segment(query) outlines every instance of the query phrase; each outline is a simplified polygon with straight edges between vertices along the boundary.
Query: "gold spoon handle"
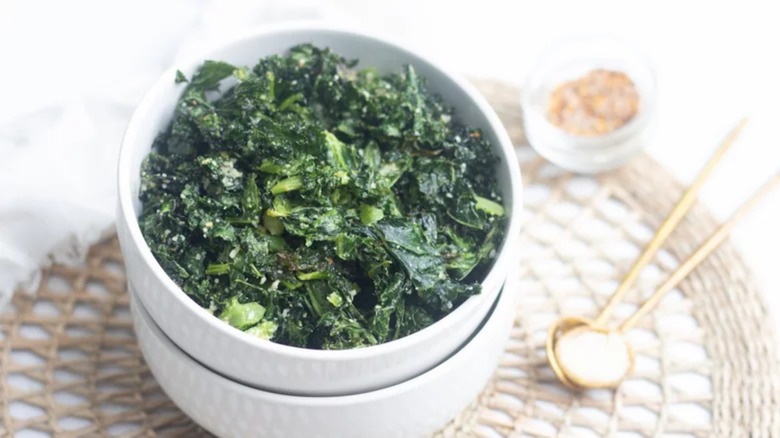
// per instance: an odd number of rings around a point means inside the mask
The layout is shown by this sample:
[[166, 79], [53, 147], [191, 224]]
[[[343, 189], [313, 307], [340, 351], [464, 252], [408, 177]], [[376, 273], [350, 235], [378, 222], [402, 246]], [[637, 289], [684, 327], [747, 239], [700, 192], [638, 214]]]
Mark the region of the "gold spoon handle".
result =
[[721, 160], [747, 123], [747, 119], [742, 119], [736, 127], [730, 132], [699, 173], [693, 182], [676, 204], [658, 229], [655, 235], [647, 245], [642, 253], [634, 263], [614, 293], [594, 321], [594, 326], [599, 327], [603, 326], [616, 305], [620, 302], [625, 294], [635, 282], [643, 268], [653, 257], [693, 204], [701, 187], [711, 172]]
[[780, 172], [778, 172], [744, 203], [739, 208], [728, 220], [724, 223], [703, 243], [664, 281], [647, 301], [629, 318], [619, 327], [619, 331], [625, 332], [633, 328], [640, 319], [657, 305], [667, 292], [672, 289], [718, 247], [728, 236], [733, 227], [774, 188], [780, 183]]

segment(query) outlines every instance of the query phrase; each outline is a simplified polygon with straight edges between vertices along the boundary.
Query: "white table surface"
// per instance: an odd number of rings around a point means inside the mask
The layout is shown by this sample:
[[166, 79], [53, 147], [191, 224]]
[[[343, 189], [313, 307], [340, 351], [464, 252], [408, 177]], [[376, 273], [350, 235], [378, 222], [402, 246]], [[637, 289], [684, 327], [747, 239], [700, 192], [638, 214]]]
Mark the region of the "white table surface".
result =
[[[780, 66], [776, 56], [780, 33], [772, 7], [760, 2], [637, 2], [615, 0], [605, 1], [510, 1], [484, 0], [467, 2], [398, 0], [390, 2], [367, 2], [359, 0], [334, 0], [332, 5], [364, 27], [393, 36], [416, 47], [467, 75], [502, 79], [519, 85], [540, 51], [557, 40], [573, 34], [613, 34], [632, 41], [643, 49], [652, 61], [657, 71], [659, 124], [656, 141], [647, 151], [683, 182], [689, 182], [729, 129], [743, 116], [751, 118], [748, 127], [702, 192], [701, 199], [720, 219], [725, 219], [748, 194], [780, 168]], [[780, 270], [776, 249], [780, 243], [780, 190], [777, 190], [735, 230], [733, 239], [756, 277], [772, 314], [776, 333], [780, 335]]]

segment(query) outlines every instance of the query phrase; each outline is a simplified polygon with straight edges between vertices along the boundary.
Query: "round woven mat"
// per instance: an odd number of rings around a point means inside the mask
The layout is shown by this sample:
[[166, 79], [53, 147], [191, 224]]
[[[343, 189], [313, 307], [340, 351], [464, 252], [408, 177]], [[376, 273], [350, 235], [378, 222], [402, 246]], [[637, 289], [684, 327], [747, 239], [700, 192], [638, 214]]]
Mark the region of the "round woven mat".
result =
[[[662, 436], [780, 436], [780, 378], [774, 340], [764, 306], [742, 260], [729, 244], [723, 245], [630, 334], [637, 354], [637, 372], [616, 391], [571, 392], [557, 384], [544, 359], [543, 344], [547, 326], [561, 314], [594, 316], [678, 196], [682, 187], [649, 157], [640, 157], [619, 171], [594, 178], [572, 175], [542, 161], [524, 143], [518, 106], [518, 90], [500, 84], [480, 82], [479, 86], [497, 110], [517, 144], [525, 180], [526, 221], [521, 242], [523, 256], [519, 272], [522, 283], [515, 327], [500, 366], [479, 399], [441, 432], [441, 436]], [[162, 392], [143, 361], [130, 322], [121, 255], [115, 238], [92, 247], [84, 267], [55, 266], [46, 270], [38, 291], [18, 292], [0, 317], [2, 356], [0, 360], [0, 433], [21, 436], [106, 436], [198, 436], [207, 434], [180, 412]], [[627, 315], [716, 225], [706, 210], [697, 205], [645, 272], [627, 302], [617, 309], [616, 318]]]

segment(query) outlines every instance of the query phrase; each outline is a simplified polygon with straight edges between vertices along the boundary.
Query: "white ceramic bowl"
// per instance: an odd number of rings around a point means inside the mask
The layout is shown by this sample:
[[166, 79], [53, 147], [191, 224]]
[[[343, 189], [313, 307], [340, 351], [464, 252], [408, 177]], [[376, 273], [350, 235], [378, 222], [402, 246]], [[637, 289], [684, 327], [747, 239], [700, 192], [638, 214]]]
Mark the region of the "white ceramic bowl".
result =
[[291, 438], [366, 438], [400, 437], [407, 438], [427, 436], [444, 426], [476, 398], [495, 368], [511, 329], [516, 307], [516, 279], [507, 281], [507, 286], [482, 326], [460, 350], [438, 366], [408, 381], [376, 391], [337, 397], [307, 397], [275, 394], [243, 385], [225, 378], [201, 365], [175, 346], [162, 332], [133, 294], [131, 302], [134, 325], [143, 354], [153, 374], [168, 396], [189, 416], [207, 430], [221, 437], [244, 437], [253, 436]]
[[428, 79], [429, 88], [456, 109], [457, 117], [466, 124], [482, 128], [484, 134], [492, 143], [501, 162], [496, 171], [509, 217], [505, 242], [498, 252], [494, 265], [482, 283], [483, 293], [469, 299], [442, 320], [414, 334], [385, 344], [352, 350], [326, 351], [297, 348], [262, 340], [233, 328], [216, 318], [189, 298], [166, 274], [145, 243], [137, 221], [140, 205], [138, 199], [140, 164], [150, 150], [154, 138], [167, 127], [183, 87], [174, 83], [175, 69], [166, 72], [141, 102], [128, 125], [120, 152], [118, 175], [119, 207], [117, 228], [130, 283], [160, 328], [182, 349], [199, 361], [233, 379], [259, 388], [290, 394], [342, 395], [380, 388], [405, 380], [429, 369], [454, 352], [472, 334], [492, 305], [509, 271], [515, 268], [518, 259], [515, 242], [519, 236], [521, 204], [521, 180], [512, 144], [503, 126], [489, 105], [471, 85], [412, 51], [374, 36], [311, 23], [295, 23], [257, 29], [177, 66], [189, 77], [205, 59], [225, 60], [236, 65], [254, 65], [258, 59], [272, 54], [283, 53], [292, 46], [306, 42], [329, 47], [348, 58], [358, 58], [362, 67], [374, 67], [385, 72], [396, 71], [404, 64], [412, 64], [420, 75]]

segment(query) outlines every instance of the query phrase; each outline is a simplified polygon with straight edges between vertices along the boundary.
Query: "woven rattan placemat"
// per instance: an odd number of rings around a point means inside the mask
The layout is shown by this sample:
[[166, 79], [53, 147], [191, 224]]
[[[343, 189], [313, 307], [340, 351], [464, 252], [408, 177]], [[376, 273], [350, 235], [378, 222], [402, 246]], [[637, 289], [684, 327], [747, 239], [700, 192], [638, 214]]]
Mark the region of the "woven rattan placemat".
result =
[[[644, 156], [616, 172], [595, 178], [572, 175], [542, 161], [524, 144], [518, 106], [518, 90], [496, 83], [478, 84], [503, 119], [518, 148], [525, 181], [526, 219], [520, 245], [522, 249], [520, 302], [513, 334], [498, 370], [480, 397], [441, 433], [445, 436], [662, 436], [780, 436], [780, 382], [776, 346], [761, 298], [742, 260], [729, 244], [725, 244], [660, 305], [631, 335], [637, 354], [637, 372], [616, 391], [569, 392], [557, 384], [545, 361], [542, 347], [547, 327], [560, 313], [594, 315], [682, 189], [659, 165]], [[24, 436], [103, 436], [197, 436], [206, 434], [178, 410], [161, 391], [143, 361], [132, 330], [121, 255], [115, 238], [92, 247], [84, 267], [55, 266], [45, 271], [38, 291], [18, 292], [0, 318], [0, 403], [0, 433]], [[617, 311], [616, 317], [630, 313], [664, 276], [715, 227], [712, 217], [698, 205], [642, 276], [634, 294]]]

